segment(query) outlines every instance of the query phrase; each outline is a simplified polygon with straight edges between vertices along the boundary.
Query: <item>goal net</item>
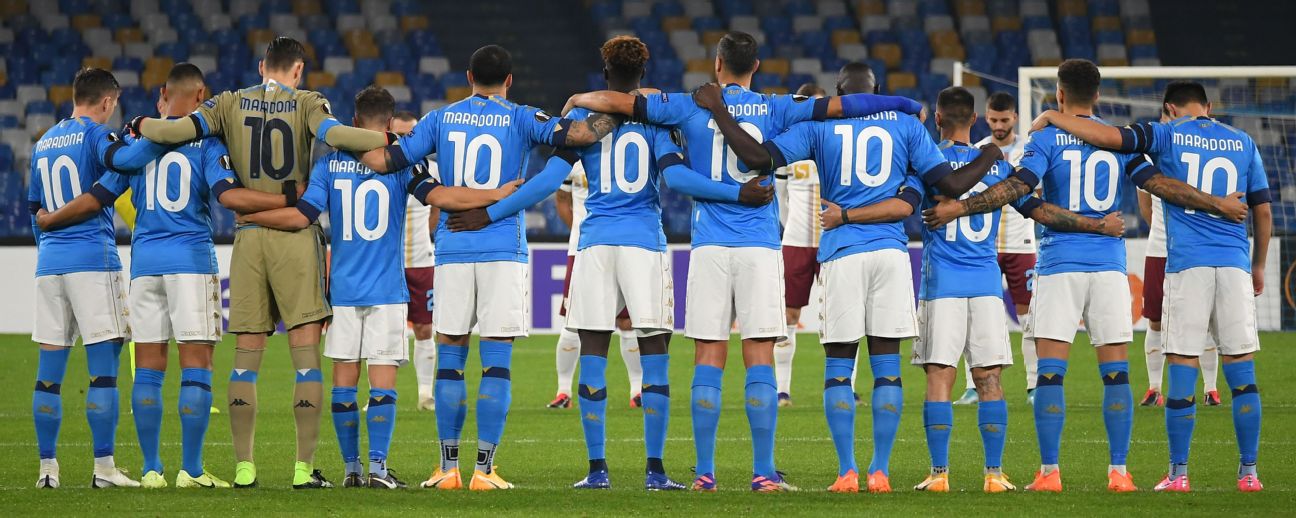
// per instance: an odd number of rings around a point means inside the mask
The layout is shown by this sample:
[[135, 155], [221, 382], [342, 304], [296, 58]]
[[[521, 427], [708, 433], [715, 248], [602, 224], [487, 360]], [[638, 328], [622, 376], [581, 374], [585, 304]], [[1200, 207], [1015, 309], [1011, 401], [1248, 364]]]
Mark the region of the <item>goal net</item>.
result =
[[[1131, 123], [1159, 120], [1165, 85], [1174, 80], [1194, 80], [1202, 83], [1212, 104], [1212, 116], [1251, 135], [1259, 148], [1273, 196], [1274, 234], [1267, 263], [1265, 292], [1257, 301], [1257, 315], [1261, 329], [1296, 329], [1296, 268], [1292, 268], [1292, 257], [1296, 257], [1296, 93], [1291, 89], [1296, 82], [1296, 66], [1178, 67], [1100, 67], [1103, 80], [1095, 113], [1111, 124], [1121, 126]], [[978, 96], [1003, 91], [1013, 94], [1017, 98], [1019, 118], [1018, 135], [1026, 135], [1034, 117], [1044, 110], [1056, 107], [1056, 67], [1020, 67], [1016, 78], [999, 77], [958, 64], [955, 68], [954, 84], [970, 87]], [[1131, 236], [1147, 237], [1148, 225], [1139, 214], [1135, 189], [1127, 189], [1120, 203]], [[1130, 240], [1128, 265], [1132, 284], [1141, 283], [1145, 244], [1137, 238]], [[1135, 294], [1135, 306], [1141, 306], [1141, 296]]]

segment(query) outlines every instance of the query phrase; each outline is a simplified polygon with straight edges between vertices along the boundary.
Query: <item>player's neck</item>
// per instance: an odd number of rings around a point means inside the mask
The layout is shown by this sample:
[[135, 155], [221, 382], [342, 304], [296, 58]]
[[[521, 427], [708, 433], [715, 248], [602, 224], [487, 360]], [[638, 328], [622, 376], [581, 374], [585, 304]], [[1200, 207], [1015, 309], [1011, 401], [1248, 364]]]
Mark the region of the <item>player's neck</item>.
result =
[[89, 107], [75, 106], [70, 118], [77, 118], [86, 117], [99, 124], [105, 124], [108, 117], [101, 117], [101, 114]]
[[1062, 112], [1068, 115], [1090, 117], [1094, 116], [1094, 109], [1093, 105], [1080, 106], [1067, 104], [1062, 105]]
[[966, 144], [970, 143], [970, 127], [965, 128], [948, 129], [941, 129], [941, 139]]
[[750, 90], [751, 87], [752, 74], [748, 74], [744, 76], [737, 76], [729, 73], [722, 70], [717, 73], [717, 81], [722, 85], [736, 84]]
[[284, 86], [294, 89], [296, 89], [296, 85], [290, 76], [285, 73], [267, 72], [263, 76], [263, 84], [267, 84], [273, 81], [278, 84]]
[[638, 81], [629, 82], [618, 82], [610, 81], [606, 84], [609, 90], [618, 92], [627, 93], [631, 92], [640, 88], [641, 86]]
[[473, 95], [478, 95], [487, 97], [496, 96], [507, 99], [507, 89], [504, 85], [488, 86], [483, 86], [473, 85], [472, 92]]

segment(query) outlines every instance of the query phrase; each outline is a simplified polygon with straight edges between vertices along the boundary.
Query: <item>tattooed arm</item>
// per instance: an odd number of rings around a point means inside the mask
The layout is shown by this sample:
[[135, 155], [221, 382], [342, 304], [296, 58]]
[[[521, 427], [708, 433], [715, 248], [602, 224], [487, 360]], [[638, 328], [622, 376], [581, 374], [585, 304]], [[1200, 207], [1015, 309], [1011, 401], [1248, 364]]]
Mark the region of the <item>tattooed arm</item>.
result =
[[1176, 179], [1158, 173], [1148, 177], [1140, 187], [1149, 192], [1159, 197], [1164, 201], [1184, 208], [1200, 210], [1221, 216], [1231, 221], [1239, 223], [1245, 221], [1248, 211], [1248, 206], [1241, 200], [1242, 192], [1233, 193], [1226, 197], [1215, 196], [1206, 193]]
[[935, 206], [924, 211], [923, 216], [924, 222], [931, 228], [938, 228], [958, 218], [966, 215], [990, 212], [1001, 207], [1030, 193], [1031, 189], [1024, 181], [1014, 175], [992, 186], [978, 195], [961, 200], [947, 199], [941, 201]]
[[593, 113], [583, 121], [573, 121], [567, 129], [563, 142], [555, 142], [554, 144], [566, 147], [582, 147], [590, 145], [599, 141], [605, 136], [612, 132], [628, 118], [626, 116], [603, 113]]
[[1026, 212], [1028, 217], [1054, 230], [1061, 231], [1101, 234], [1113, 237], [1121, 237], [1124, 232], [1124, 221], [1120, 212], [1109, 213], [1102, 218], [1086, 217], [1047, 202], [1041, 202], [1038, 206]]

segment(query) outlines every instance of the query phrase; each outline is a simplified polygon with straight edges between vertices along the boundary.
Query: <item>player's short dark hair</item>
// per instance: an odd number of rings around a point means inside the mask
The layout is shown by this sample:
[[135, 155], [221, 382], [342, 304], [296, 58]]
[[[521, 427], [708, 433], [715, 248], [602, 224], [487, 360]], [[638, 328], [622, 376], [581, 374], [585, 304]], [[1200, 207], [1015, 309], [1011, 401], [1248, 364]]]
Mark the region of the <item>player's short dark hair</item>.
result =
[[204, 75], [200, 68], [191, 63], [186, 62], [174, 65], [169, 72], [166, 83], [170, 87], [175, 87], [181, 85], [191, 85], [200, 87], [205, 85]]
[[264, 61], [266, 70], [276, 70], [281, 71], [290, 69], [298, 62], [304, 63], [306, 59], [306, 50], [302, 43], [292, 38], [281, 36], [271, 41], [266, 50]]
[[76, 75], [73, 82], [74, 103], [79, 106], [89, 105], [95, 103], [108, 96], [114, 95], [120, 92], [121, 88], [114, 76], [109, 71], [98, 68], [82, 68]]
[[622, 81], [633, 81], [642, 77], [650, 54], [647, 45], [634, 36], [620, 35], [605, 42], [601, 48], [601, 55], [610, 78]]
[[476, 50], [470, 57], [469, 69], [475, 83], [482, 86], [493, 86], [502, 85], [511, 73], [512, 64], [511, 53], [501, 46], [492, 44], [484, 46]]
[[838, 95], [845, 95], [859, 93], [875, 93], [877, 89], [874, 73], [869, 65], [863, 62], [856, 61], [848, 63], [841, 68], [838, 75], [838, 81], [836, 86]]
[[1164, 104], [1172, 104], [1176, 106], [1182, 107], [1192, 103], [1198, 103], [1204, 106], [1209, 102], [1204, 86], [1200, 83], [1192, 81], [1177, 80], [1172, 82], [1167, 85], [1163, 102], [1163, 110], [1165, 109]]
[[998, 92], [989, 96], [987, 100], [987, 108], [991, 110], [1000, 111], [1011, 111], [1015, 112], [1017, 108], [1017, 102], [1014, 96], [1005, 92]]
[[959, 86], [951, 86], [940, 91], [937, 98], [937, 110], [940, 115], [940, 124], [943, 129], [961, 128], [971, 125], [975, 112], [975, 99], [969, 90]]
[[1101, 75], [1099, 69], [1093, 62], [1082, 59], [1067, 59], [1058, 68], [1058, 75], [1059, 87], [1066, 95], [1068, 100], [1082, 104], [1091, 104], [1096, 101], [1101, 80]]
[[736, 31], [730, 31], [722, 37], [717, 46], [717, 54], [723, 62], [726, 69], [733, 74], [743, 75], [753, 72], [756, 68], [758, 59], [759, 45], [753, 36], [744, 32]]
[[795, 94], [809, 97], [820, 96], [826, 96], [827, 94], [823, 88], [814, 83], [804, 83], [798, 87]]
[[359, 120], [369, 122], [380, 120], [384, 122], [392, 118], [395, 111], [395, 99], [386, 89], [375, 85], [370, 85], [355, 95], [355, 117]]
[[405, 121], [418, 121], [418, 116], [414, 113], [407, 110], [400, 110], [395, 112], [392, 116], [393, 119]]

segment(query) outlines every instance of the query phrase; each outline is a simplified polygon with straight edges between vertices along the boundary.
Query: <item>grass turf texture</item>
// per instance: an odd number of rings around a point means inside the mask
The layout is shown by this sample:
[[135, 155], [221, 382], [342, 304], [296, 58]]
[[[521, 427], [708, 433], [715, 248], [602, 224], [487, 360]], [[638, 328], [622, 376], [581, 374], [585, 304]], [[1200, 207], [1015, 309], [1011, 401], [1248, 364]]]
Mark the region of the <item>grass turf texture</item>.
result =
[[[587, 466], [577, 409], [555, 410], [543, 408], [554, 393], [554, 336], [537, 336], [518, 342], [513, 359], [513, 406], [497, 461], [501, 475], [519, 487], [504, 493], [437, 492], [415, 488], [435, 467], [438, 458], [434, 413], [417, 411], [413, 368], [403, 368], [399, 376], [399, 417], [389, 464], [413, 488], [379, 494], [374, 490], [344, 489], [297, 491], [290, 489], [294, 448], [294, 427], [290, 405], [293, 377], [283, 337], [272, 338], [259, 379], [260, 414], [256, 449], [260, 487], [252, 490], [89, 490], [91, 453], [83, 406], [87, 380], [81, 348], [74, 350], [64, 385], [64, 418], [59, 447], [63, 489], [36, 490], [37, 458], [29, 408], [38, 350], [25, 335], [0, 336], [7, 359], [0, 367], [0, 381], [7, 390], [0, 400], [0, 456], [11, 460], [0, 465], [0, 515], [38, 515], [217, 513], [309, 513], [333, 515], [409, 511], [462, 514], [660, 515], [664, 513], [827, 514], [844, 510], [926, 515], [953, 510], [959, 515], [1064, 513], [1103, 515], [1217, 514], [1244, 510], [1251, 515], [1286, 515], [1296, 503], [1296, 444], [1289, 432], [1296, 424], [1296, 334], [1265, 333], [1257, 372], [1265, 404], [1260, 467], [1265, 492], [1241, 495], [1235, 488], [1237, 457], [1227, 389], [1222, 390], [1223, 407], [1200, 406], [1191, 465], [1192, 495], [1166, 495], [1150, 492], [1166, 468], [1167, 452], [1162, 408], [1136, 408], [1130, 468], [1140, 492], [1118, 496], [1106, 493], [1107, 444], [1100, 411], [1101, 385], [1094, 355], [1080, 334], [1067, 377], [1068, 418], [1062, 444], [1063, 494], [981, 494], [982, 451], [974, 406], [956, 406], [951, 452], [951, 494], [925, 494], [910, 490], [928, 471], [928, 456], [921, 421], [924, 378], [919, 368], [904, 367], [905, 410], [890, 468], [893, 495], [837, 495], [824, 492], [838, 469], [822, 410], [823, 353], [812, 334], [800, 335], [793, 385], [794, 406], [780, 410], [776, 457], [780, 468], [801, 493], [765, 496], [748, 492], [752, 455], [742, 403], [743, 368], [735, 346], [727, 370], [717, 456], [719, 494], [645, 493], [642, 489], [643, 452], [641, 414], [631, 409], [624, 369], [618, 358], [609, 360], [608, 455], [615, 489], [603, 492], [571, 490], [568, 485], [584, 476]], [[688, 397], [693, 344], [677, 336], [673, 344], [671, 380], [675, 394], [665, 462], [671, 477], [688, 484], [693, 459]], [[1030, 481], [1039, 462], [1031, 410], [1025, 403], [1023, 369], [1017, 365], [1003, 376], [1011, 416], [1004, 470], [1021, 489]], [[162, 455], [170, 483], [180, 466], [180, 429], [175, 407], [180, 375], [174, 352], [165, 385]], [[128, 361], [123, 356], [117, 462], [138, 478], [141, 461], [129, 408]], [[205, 455], [208, 470], [232, 481], [234, 464], [227, 414], [213, 415]], [[328, 388], [315, 465], [340, 486], [342, 466], [328, 412]], [[868, 466], [871, 448], [868, 362], [860, 361], [862, 397], [855, 431], [859, 466]], [[216, 405], [224, 408], [234, 340], [228, 336], [217, 350], [213, 388]], [[1136, 403], [1147, 388], [1140, 342], [1131, 347], [1131, 377]], [[470, 409], [464, 435], [461, 464], [471, 471], [476, 417]], [[475, 341], [468, 365], [469, 401], [475, 401], [478, 363]]]

